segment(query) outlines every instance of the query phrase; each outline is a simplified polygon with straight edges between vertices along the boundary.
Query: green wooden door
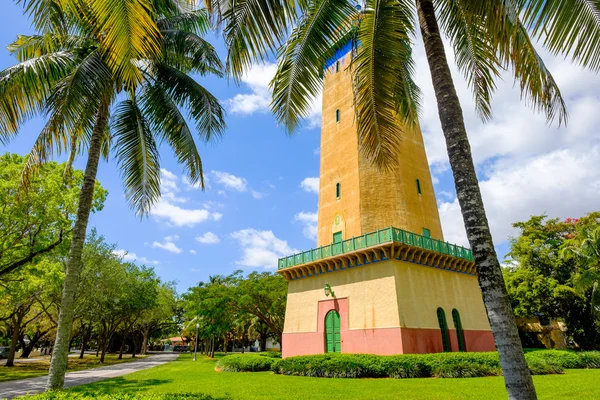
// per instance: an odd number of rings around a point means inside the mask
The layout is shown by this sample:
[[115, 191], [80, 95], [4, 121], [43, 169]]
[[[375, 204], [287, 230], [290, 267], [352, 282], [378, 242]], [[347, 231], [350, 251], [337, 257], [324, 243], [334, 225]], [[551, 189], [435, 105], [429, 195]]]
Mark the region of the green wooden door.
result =
[[325, 320], [325, 328], [326, 350], [327, 353], [332, 352], [341, 352], [340, 322], [340, 317], [338, 312], [334, 310], [327, 312]]
[[339, 243], [341, 243], [343, 238], [342, 237], [342, 233], [340, 230], [339, 232], [335, 232], [333, 235], [333, 242], [334, 244]]

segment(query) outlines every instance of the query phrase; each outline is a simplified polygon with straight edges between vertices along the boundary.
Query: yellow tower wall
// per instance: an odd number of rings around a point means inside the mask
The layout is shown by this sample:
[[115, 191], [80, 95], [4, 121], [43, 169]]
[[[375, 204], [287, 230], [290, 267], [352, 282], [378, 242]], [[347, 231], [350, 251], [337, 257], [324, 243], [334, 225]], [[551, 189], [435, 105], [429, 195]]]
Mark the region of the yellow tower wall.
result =
[[[397, 170], [384, 175], [360, 155], [355, 120], [351, 75], [348, 67], [351, 57], [349, 52], [340, 59], [340, 69], [337, 73], [334, 65], [325, 72], [324, 82], [321, 145], [320, 186], [318, 216], [318, 230], [317, 247], [332, 243], [333, 233], [342, 231], [344, 239], [391, 226], [421, 234], [424, 228], [429, 230], [432, 238], [444, 240], [437, 207], [433, 185], [424, 147], [422, 135], [418, 128], [407, 129], [402, 138]], [[341, 183], [341, 196], [336, 199], [336, 183]], [[417, 178], [420, 182], [421, 194], [417, 191]], [[340, 120], [336, 122], [336, 110], [339, 110]]]

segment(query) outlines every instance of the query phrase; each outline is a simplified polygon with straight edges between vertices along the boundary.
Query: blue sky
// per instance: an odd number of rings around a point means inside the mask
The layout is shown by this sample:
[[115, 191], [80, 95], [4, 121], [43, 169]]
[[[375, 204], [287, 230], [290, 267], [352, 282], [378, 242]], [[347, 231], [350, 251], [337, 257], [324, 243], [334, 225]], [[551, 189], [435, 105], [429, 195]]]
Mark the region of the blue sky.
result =
[[[223, 79], [203, 78], [199, 81], [221, 100], [227, 110], [227, 131], [223, 138], [214, 144], [199, 146], [208, 182], [206, 192], [190, 187], [182, 176], [182, 169], [176, 162], [168, 148], [161, 148], [161, 163], [163, 170], [163, 198], [148, 218], [137, 218], [125, 202], [121, 181], [113, 161], [101, 163], [98, 178], [109, 193], [104, 210], [91, 217], [90, 224], [132, 259], [154, 266], [164, 280], [177, 280], [180, 292], [213, 274], [227, 274], [239, 268], [249, 271], [275, 266], [277, 256], [314, 247], [319, 166], [319, 99], [309, 121], [292, 137], [287, 136], [268, 111], [269, 95], [267, 84], [274, 72], [274, 64], [253, 67], [239, 87]], [[472, 97], [464, 80], [454, 67], [453, 72], [463, 107], [489, 219], [499, 252], [504, 255], [508, 237], [513, 233], [510, 223], [544, 212], [557, 217], [577, 216], [600, 208], [600, 169], [597, 164], [600, 154], [600, 112], [600, 78], [561, 59], [551, 57], [541, 51], [562, 90], [571, 114], [569, 126], [560, 128], [546, 124], [543, 116], [536, 114], [519, 101], [519, 93], [508, 74], [504, 75], [493, 104], [495, 111], [492, 123], [484, 124], [473, 113]], [[429, 76], [421, 44], [418, 37], [415, 55], [418, 69], [416, 79], [425, 94], [421, 122], [435, 185], [446, 240], [465, 245], [466, 241], [452, 183]], [[15, 62], [3, 48], [20, 33], [31, 33], [30, 26], [20, 7], [11, 2], [5, 2], [0, 22], [0, 68], [4, 69]], [[0, 151], [27, 154], [44, 121], [36, 119], [24, 126], [19, 137]], [[223, 46], [219, 38], [211, 37], [211, 41], [223, 56]], [[83, 168], [85, 160], [79, 159], [76, 167]]]

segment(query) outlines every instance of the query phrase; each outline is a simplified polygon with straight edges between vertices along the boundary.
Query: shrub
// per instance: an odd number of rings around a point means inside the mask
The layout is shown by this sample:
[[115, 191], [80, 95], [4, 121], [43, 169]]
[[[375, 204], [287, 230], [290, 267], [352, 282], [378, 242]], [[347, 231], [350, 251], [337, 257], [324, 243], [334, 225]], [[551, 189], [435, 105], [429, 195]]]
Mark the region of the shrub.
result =
[[583, 352], [579, 354], [582, 365], [582, 368], [600, 368], [600, 352], [598, 351], [587, 351], [589, 352]]
[[485, 364], [469, 361], [456, 363], [441, 363], [433, 372], [433, 376], [441, 378], [466, 378], [473, 377], [496, 376], [502, 375], [502, 370], [498, 367], [491, 367]]
[[91, 393], [75, 393], [59, 391], [57, 392], [51, 392], [27, 397], [28, 400], [113, 400], [192, 400], [231, 400], [231, 397], [215, 397], [208, 395], [196, 393], [181, 393], [159, 394], [147, 394], [117, 393], [113, 394]]
[[[283, 359], [274, 366], [273, 371], [279, 374], [318, 377], [357, 378], [376, 378], [380, 377], [401, 378], [435, 377], [450, 378], [493, 376], [502, 375], [501, 367], [498, 354], [494, 352], [486, 353], [445, 353], [385, 356], [333, 353], [309, 356], [300, 356]], [[563, 373], [564, 367], [554, 359], [560, 359], [560, 355], [547, 355], [541, 354], [537, 357], [528, 355], [528, 361], [533, 374]], [[589, 365], [595, 365], [596, 362], [600, 363], [600, 353], [589, 356]], [[563, 352], [567, 354], [565, 364], [572, 365], [571, 352]]]
[[550, 362], [541, 357], [539, 358], [531, 358], [527, 360], [528, 367], [532, 375], [541, 375], [556, 374], [560, 374], [564, 372], [564, 368], [556, 363]]
[[542, 361], [548, 364], [556, 365], [564, 369], [568, 369], [583, 368], [583, 365], [580, 354], [571, 351], [561, 350], [540, 350], [526, 353], [525, 357], [528, 363], [528, 364], [535, 363], [539, 365], [538, 361]]
[[255, 353], [257, 354], [264, 357], [276, 358], [281, 359], [282, 357], [282, 356], [281, 352], [271, 351], [267, 351], [269, 352], [265, 352]]
[[272, 370], [274, 364], [280, 361], [278, 358], [271, 357], [254, 354], [235, 354], [226, 356], [220, 359], [217, 364], [217, 368], [223, 371], [232, 372], [247, 372], [268, 371]]

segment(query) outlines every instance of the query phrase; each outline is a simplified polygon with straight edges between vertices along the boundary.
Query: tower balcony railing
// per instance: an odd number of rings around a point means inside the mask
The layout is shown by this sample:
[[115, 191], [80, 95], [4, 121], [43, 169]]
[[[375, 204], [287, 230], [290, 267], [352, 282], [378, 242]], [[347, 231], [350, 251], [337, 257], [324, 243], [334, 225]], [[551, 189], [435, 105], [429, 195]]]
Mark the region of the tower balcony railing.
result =
[[472, 251], [467, 248], [393, 227], [387, 228], [368, 233], [342, 241], [292, 255], [279, 259], [278, 264], [278, 270], [312, 262], [331, 257], [375, 246], [394, 242], [416, 247], [459, 258], [473, 261]]

